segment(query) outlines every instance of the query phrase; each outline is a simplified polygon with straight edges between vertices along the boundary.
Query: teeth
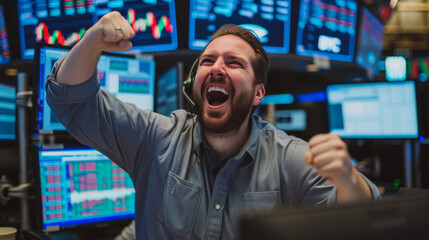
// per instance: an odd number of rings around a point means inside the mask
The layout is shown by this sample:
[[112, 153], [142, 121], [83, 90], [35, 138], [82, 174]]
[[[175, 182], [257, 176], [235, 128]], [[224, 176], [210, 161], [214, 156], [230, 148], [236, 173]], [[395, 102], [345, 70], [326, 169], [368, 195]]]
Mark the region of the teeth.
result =
[[223, 88], [215, 86], [211, 86], [210, 88], [209, 86], [208, 92], [217, 91], [219, 91], [226, 95], [229, 95], [227, 91]]

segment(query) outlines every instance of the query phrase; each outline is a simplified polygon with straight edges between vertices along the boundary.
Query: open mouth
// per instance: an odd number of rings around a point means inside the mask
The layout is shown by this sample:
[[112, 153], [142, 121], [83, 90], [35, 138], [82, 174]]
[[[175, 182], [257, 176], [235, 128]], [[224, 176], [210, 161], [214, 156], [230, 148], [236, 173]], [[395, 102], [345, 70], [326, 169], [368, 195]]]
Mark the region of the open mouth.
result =
[[209, 104], [213, 106], [218, 106], [222, 104], [228, 100], [230, 94], [229, 93], [227, 89], [219, 86], [209, 86], [207, 90], [206, 97]]

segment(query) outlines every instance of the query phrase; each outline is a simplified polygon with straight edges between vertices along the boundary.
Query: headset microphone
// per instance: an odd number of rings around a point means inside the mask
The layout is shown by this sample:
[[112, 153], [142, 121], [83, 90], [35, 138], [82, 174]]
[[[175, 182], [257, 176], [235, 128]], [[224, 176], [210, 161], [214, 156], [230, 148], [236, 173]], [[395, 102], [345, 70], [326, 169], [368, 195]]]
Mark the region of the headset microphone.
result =
[[191, 108], [193, 111], [196, 105], [191, 96], [192, 96], [192, 88], [195, 78], [197, 68], [196, 66], [199, 61], [199, 58], [197, 58], [192, 65], [191, 69], [190, 70], [189, 75], [187, 79], [183, 84], [182, 91], [186, 99], [191, 106]]

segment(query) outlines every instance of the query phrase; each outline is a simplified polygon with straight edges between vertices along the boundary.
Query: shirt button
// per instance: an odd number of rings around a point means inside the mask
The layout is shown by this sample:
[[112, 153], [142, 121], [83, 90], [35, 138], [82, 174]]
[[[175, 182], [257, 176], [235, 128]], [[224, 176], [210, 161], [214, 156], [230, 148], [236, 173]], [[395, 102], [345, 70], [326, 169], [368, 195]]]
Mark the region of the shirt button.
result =
[[220, 204], [216, 204], [215, 207], [216, 210], [218, 210], [222, 207], [221, 206]]

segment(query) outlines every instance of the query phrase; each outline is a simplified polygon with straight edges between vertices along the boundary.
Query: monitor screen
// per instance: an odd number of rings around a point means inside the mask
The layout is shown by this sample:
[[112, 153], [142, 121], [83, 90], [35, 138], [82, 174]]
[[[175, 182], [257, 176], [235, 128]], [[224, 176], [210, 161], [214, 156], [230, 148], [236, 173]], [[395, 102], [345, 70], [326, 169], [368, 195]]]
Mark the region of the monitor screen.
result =
[[18, 10], [21, 46], [21, 55], [23, 59], [31, 59], [34, 55], [35, 44], [39, 43], [56, 44], [64, 46], [72, 46], [78, 42], [84, 34], [97, 20], [110, 11], [118, 11], [128, 20], [136, 32], [136, 36], [131, 40], [134, 46], [132, 51], [149, 52], [155, 51], [172, 50], [177, 48], [177, 31], [174, 1], [168, 0], [160, 0], [126, 1], [122, 0], [108, 1], [66, 1], [50, 0], [46, 1], [26, 0], [18, 0]]
[[118, 11], [127, 19], [136, 33], [136, 36], [131, 39], [133, 46], [132, 51], [148, 52], [174, 50], [178, 47], [175, 0], [116, 0], [114, 1], [95, 1], [97, 18], [100, 18], [107, 13], [113, 11]]
[[291, 16], [291, 0], [277, 1], [262, 1], [264, 0], [250, 1], [241, 0], [237, 1], [220, 1], [190, 0], [190, 7], [189, 42], [189, 48], [195, 50], [201, 50], [207, 45], [210, 38], [215, 31], [225, 24], [235, 24], [250, 30], [257, 36], [263, 45], [265, 50], [270, 53], [289, 53], [290, 26]]
[[384, 33], [384, 26], [382, 22], [377, 18], [366, 8], [362, 7], [360, 19], [360, 24], [359, 33], [356, 56], [355, 62], [374, 74], [378, 74], [379, 70], [378, 64], [382, 54], [382, 45]]
[[328, 0], [302, 0], [300, 4], [296, 44], [296, 53], [299, 55], [313, 57], [325, 57], [333, 60], [349, 62], [353, 62], [355, 44], [356, 28], [358, 4], [355, 0], [334, 1]]
[[170, 115], [171, 112], [175, 110], [184, 108], [183, 103], [182, 87], [183, 81], [183, 63], [177, 63], [158, 76], [156, 83], [156, 98], [155, 107], [155, 111], [166, 116]]
[[[154, 90], [155, 62], [152, 60], [146, 60], [138, 59], [126, 55], [102, 53], [97, 68], [97, 73], [100, 80], [100, 86], [108, 91], [124, 102], [130, 102], [142, 109], [154, 110]], [[37, 110], [36, 119], [37, 131], [44, 130], [65, 130], [64, 126], [61, 124], [52, 112], [45, 100], [45, 83], [47, 75], [50, 73], [53, 65], [61, 56], [69, 51], [68, 49], [46, 46], [41, 46], [37, 51], [35, 64], [38, 68], [37, 95], [37, 102], [36, 106]]]
[[344, 138], [374, 138], [378, 139], [387, 138], [417, 138], [419, 133], [418, 130], [418, 121], [415, 85], [413, 81], [406, 81], [402, 82], [381, 82], [335, 85], [331, 85], [327, 87], [327, 94], [330, 132], [335, 133]]
[[2, 64], [10, 62], [10, 55], [8, 35], [5, 21], [5, 17], [3, 5], [0, 4], [0, 64]]
[[14, 86], [6, 84], [0, 83], [0, 140], [16, 140], [16, 132], [15, 128], [16, 124], [16, 90]]
[[43, 230], [50, 231], [54, 231], [84, 225], [109, 222], [109, 221], [134, 218], [135, 200], [135, 192], [133, 184], [128, 174], [104, 155], [97, 151], [91, 148], [64, 148], [51, 150], [43, 149], [38, 149], [38, 165], [40, 184], [40, 202], [39, 209], [41, 213], [43, 226]]
[[287, 95], [283, 94], [277, 95], [266, 95], [257, 110], [257, 113], [265, 120], [273, 124], [277, 129], [285, 131], [287, 134], [295, 136], [307, 141], [316, 134], [328, 132], [328, 119], [326, 107], [326, 101], [324, 100], [313, 99], [304, 101], [299, 101], [297, 97], [294, 101], [288, 101]]

